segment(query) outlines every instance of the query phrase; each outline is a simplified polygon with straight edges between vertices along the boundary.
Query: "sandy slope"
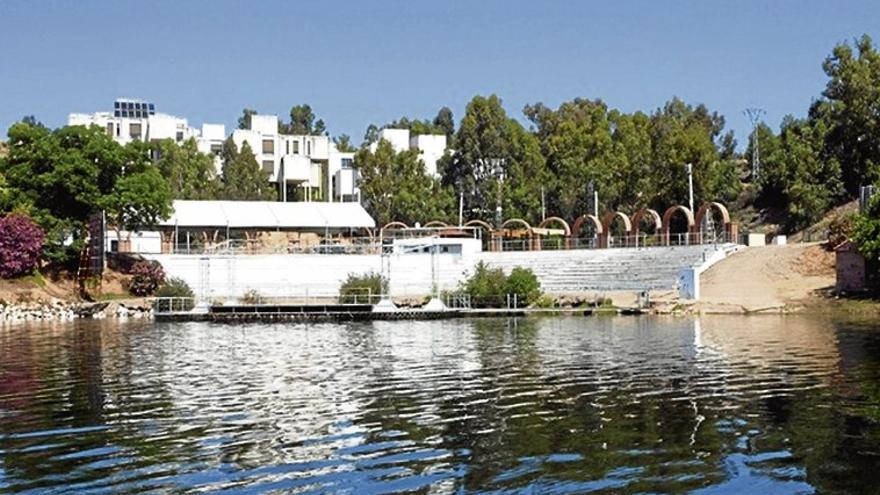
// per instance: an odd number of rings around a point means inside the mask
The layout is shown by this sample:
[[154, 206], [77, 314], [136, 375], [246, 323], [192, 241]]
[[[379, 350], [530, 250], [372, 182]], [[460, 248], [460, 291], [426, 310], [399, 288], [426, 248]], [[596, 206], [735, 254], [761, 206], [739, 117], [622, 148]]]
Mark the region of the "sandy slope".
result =
[[704, 312], [737, 310], [755, 311], [808, 304], [817, 290], [833, 286], [835, 281], [834, 256], [816, 243], [745, 248], [714, 265], [701, 275], [701, 294], [699, 307]]

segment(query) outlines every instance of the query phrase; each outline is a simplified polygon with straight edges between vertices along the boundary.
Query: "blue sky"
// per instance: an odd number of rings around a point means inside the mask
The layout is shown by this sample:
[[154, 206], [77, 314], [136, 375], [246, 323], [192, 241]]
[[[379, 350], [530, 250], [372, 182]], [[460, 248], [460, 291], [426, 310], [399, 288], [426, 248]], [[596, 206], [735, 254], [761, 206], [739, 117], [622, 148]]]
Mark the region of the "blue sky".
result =
[[743, 146], [750, 126], [741, 111], [754, 105], [766, 109], [766, 121], [776, 128], [785, 114], [803, 115], [826, 84], [821, 64], [834, 45], [867, 33], [880, 42], [880, 2], [783, 0], [769, 1], [695, 1], [539, 2], [501, 1], [421, 2], [417, 1], [285, 2], [264, 1], [50, 2], [0, 0], [0, 125], [4, 129], [27, 113], [54, 127], [65, 124], [67, 113], [108, 110], [117, 96], [139, 97], [155, 102], [160, 111], [190, 118], [190, 123], [219, 122], [231, 127], [244, 106], [286, 117], [292, 104], [309, 103], [333, 134], [348, 133], [359, 143], [368, 123], [382, 124], [401, 116], [431, 118], [442, 105], [451, 107], [458, 121], [468, 100], [475, 94], [498, 93], [510, 114], [523, 121], [522, 106], [539, 101], [552, 106], [575, 97], [600, 98], [622, 111], [653, 110], [675, 95], [721, 112]]

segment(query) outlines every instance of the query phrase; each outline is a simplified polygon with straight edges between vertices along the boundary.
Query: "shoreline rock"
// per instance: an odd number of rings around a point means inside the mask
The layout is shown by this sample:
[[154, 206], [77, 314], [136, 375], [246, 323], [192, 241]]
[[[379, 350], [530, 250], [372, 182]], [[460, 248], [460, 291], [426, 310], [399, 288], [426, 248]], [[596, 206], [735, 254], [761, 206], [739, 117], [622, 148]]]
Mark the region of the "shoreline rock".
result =
[[76, 319], [103, 319], [107, 318], [126, 319], [133, 319], [152, 318], [152, 308], [145, 300], [133, 301], [93, 302], [68, 302], [57, 299], [53, 300], [15, 303], [0, 302], [0, 325], [32, 321], [72, 321]]

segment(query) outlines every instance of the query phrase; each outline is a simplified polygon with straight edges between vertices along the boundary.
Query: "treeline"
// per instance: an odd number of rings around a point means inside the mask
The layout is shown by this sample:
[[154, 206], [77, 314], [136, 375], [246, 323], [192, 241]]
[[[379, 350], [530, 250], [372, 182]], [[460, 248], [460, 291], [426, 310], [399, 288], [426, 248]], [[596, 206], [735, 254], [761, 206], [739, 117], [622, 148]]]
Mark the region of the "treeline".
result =
[[[613, 110], [600, 100], [575, 99], [552, 109], [538, 102], [522, 109], [528, 128], [507, 114], [497, 96], [477, 96], [469, 102], [457, 130], [448, 126], [454, 119], [445, 107], [434, 121], [403, 118], [382, 127], [408, 128], [417, 133], [445, 133], [450, 139], [450, 151], [440, 164], [441, 180], [433, 181], [411, 165], [412, 155], [392, 156], [387, 149], [360, 151], [355, 162], [362, 175], [362, 200], [379, 222], [395, 219], [410, 222], [432, 219], [455, 220], [459, 193], [463, 196], [467, 217], [493, 221], [499, 205], [505, 218], [521, 217], [533, 223], [540, 219], [543, 194], [546, 213], [569, 219], [592, 211], [593, 191], [598, 192], [600, 210], [633, 210], [644, 206], [656, 208], [688, 203], [687, 163], [692, 165], [695, 201], [719, 200], [740, 211], [761, 211], [764, 221], [778, 223], [783, 232], [795, 231], [819, 219], [828, 209], [857, 197], [859, 186], [877, 182], [880, 172], [880, 57], [869, 36], [864, 36], [851, 44], [838, 44], [822, 65], [828, 77], [825, 91], [812, 102], [805, 118], [786, 117], [777, 133], [762, 123], [744, 153], [738, 153], [733, 132], [725, 130], [725, 118], [702, 105], [691, 104], [675, 98], [650, 113]], [[759, 144], [762, 165], [756, 177], [752, 175], [750, 159], [755, 138]], [[374, 141], [379, 127], [369, 126], [364, 142]], [[407, 191], [421, 199], [415, 203]]]

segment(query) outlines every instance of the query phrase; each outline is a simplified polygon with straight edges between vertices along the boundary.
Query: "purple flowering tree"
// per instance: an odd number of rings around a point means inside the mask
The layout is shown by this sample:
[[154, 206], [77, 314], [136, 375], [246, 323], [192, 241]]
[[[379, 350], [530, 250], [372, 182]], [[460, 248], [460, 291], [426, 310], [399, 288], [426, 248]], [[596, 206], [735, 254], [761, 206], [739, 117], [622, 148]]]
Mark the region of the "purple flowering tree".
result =
[[42, 229], [28, 217], [23, 215], [13, 214], [0, 219], [0, 278], [9, 278], [16, 277], [30, 273], [38, 267], [40, 259], [45, 235]]

